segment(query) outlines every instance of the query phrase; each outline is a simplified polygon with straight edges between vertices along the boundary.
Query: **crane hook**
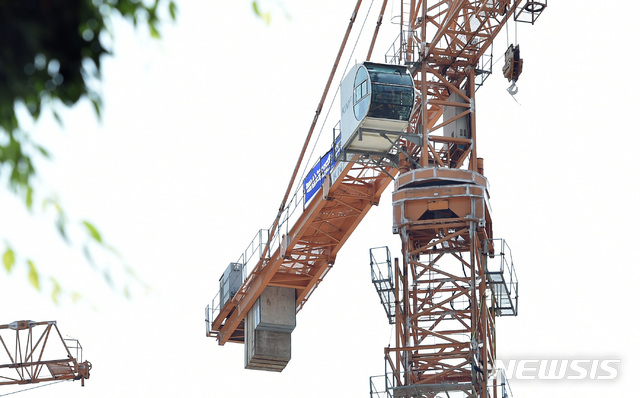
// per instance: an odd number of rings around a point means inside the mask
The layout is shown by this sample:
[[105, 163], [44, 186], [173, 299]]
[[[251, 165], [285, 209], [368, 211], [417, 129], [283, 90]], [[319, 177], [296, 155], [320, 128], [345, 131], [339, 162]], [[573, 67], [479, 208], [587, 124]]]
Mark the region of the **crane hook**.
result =
[[517, 100], [515, 96], [516, 93], [517, 95], [518, 89], [518, 88], [515, 83], [515, 81], [513, 81], [511, 85], [506, 89], [511, 96], [518, 105], [521, 105]]

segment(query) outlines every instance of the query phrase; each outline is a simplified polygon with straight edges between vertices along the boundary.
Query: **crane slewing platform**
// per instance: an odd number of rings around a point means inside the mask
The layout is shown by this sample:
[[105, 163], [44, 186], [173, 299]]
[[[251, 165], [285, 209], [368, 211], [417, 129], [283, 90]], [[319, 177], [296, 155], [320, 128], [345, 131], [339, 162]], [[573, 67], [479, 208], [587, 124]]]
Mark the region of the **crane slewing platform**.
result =
[[[517, 315], [518, 282], [508, 246], [502, 239], [494, 238], [487, 177], [477, 152], [476, 91], [492, 72], [494, 40], [509, 20], [534, 24], [547, 5], [546, 1], [516, 0], [473, 1], [467, 0], [433, 1], [406, 0], [399, 2], [399, 33], [389, 52], [378, 63], [371, 60], [388, 2], [383, 0], [365, 62], [355, 65], [340, 82], [341, 117], [328, 152], [304, 179], [303, 189], [290, 193], [362, 3], [358, 0], [276, 219], [269, 229], [259, 231], [239, 260], [229, 265], [220, 279], [220, 293], [206, 310], [206, 333], [221, 345], [230, 342], [245, 344], [245, 368], [282, 371], [291, 357], [291, 333], [295, 327], [295, 317], [336, 261], [340, 249], [390, 184], [395, 185], [392, 197], [393, 232], [401, 238], [402, 258], [394, 261], [384, 247], [381, 256], [371, 252], [372, 279], [391, 324], [395, 325], [395, 344], [385, 349], [385, 374], [371, 384], [370, 396], [418, 397], [435, 395], [486, 397], [509, 396], [496, 364], [495, 317]], [[502, 74], [513, 83], [508, 92], [516, 92], [515, 84], [524, 66], [518, 45], [508, 47]]]

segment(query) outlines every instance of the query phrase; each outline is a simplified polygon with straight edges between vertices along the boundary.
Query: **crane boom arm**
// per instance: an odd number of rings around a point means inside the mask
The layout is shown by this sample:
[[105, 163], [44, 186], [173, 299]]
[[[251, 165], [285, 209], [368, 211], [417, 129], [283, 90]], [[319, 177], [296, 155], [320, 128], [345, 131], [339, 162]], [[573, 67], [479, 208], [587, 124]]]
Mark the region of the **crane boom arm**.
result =
[[[248, 311], [267, 285], [295, 288], [297, 292], [296, 308], [300, 310], [335, 260], [336, 255], [351, 234], [373, 205], [378, 203], [381, 194], [392, 180], [390, 176], [380, 170], [369, 167], [349, 163], [329, 190], [322, 195], [316, 195], [290, 230], [282, 237], [280, 245], [262, 266], [256, 266], [234, 298], [225, 305], [212, 325], [212, 329], [220, 331], [218, 337], [220, 344], [230, 341], [242, 342], [243, 335], [236, 333]], [[388, 168], [386, 172], [395, 172]]]
[[[460, 168], [466, 161], [472, 171], [477, 169], [473, 91], [462, 88], [475, 85], [476, 79], [487, 72], [477, 68], [481, 57], [491, 45], [506, 22], [527, 0], [506, 0], [488, 1], [454, 0], [433, 2], [429, 6], [425, 0], [413, 0], [409, 7], [403, 4], [400, 41], [399, 51], [392, 56], [392, 63], [409, 65], [417, 89], [420, 93], [406, 133], [393, 148], [395, 157], [406, 157], [425, 166]], [[215, 317], [208, 325], [208, 335], [218, 338], [219, 345], [228, 342], [244, 342], [244, 318], [267, 286], [296, 288], [296, 310], [300, 310], [334, 263], [337, 253], [373, 205], [378, 203], [380, 196], [400, 170], [398, 163], [368, 161], [355, 155], [346, 162], [339, 162], [324, 185], [322, 194], [317, 194], [306, 206], [291, 228], [287, 228], [288, 222], [280, 220], [285, 207], [280, 208], [276, 221], [269, 231], [269, 238], [257, 263], [235, 295], [220, 307]], [[456, 120], [442, 120], [446, 105], [462, 107], [463, 111], [457, 118], [469, 115], [471, 119], [471, 137], [448, 136], [442, 132], [443, 127]], [[337, 65], [349, 35], [360, 3], [358, 1], [309, 133], [313, 131], [328, 88], [332, 83]], [[378, 31], [376, 27], [369, 54], [377, 37]], [[290, 182], [284, 200], [285, 204], [292, 186]], [[300, 159], [294, 172], [294, 179], [300, 164]], [[452, 104], [451, 96], [454, 92], [456, 96]], [[384, 1], [382, 13], [387, 5]]]

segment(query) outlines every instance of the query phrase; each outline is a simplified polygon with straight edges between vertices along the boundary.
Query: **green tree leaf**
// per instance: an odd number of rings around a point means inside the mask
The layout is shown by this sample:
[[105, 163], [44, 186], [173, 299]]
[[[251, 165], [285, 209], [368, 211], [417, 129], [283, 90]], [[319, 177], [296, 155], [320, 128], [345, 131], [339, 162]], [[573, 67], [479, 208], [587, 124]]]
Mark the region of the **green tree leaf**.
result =
[[171, 1], [169, 4], [169, 12], [172, 19], [174, 20], [176, 19], [177, 11], [177, 7], [174, 1]]
[[80, 301], [83, 297], [79, 292], [75, 291], [71, 293], [72, 302], [76, 303], [76, 302]]
[[[42, 197], [35, 165], [41, 160], [52, 158], [47, 149], [32, 140], [28, 131], [23, 130], [23, 121], [16, 116], [25, 110], [34, 123], [45, 110], [51, 112], [55, 120], [62, 126], [59, 106], [71, 107], [84, 98], [93, 105], [98, 120], [103, 106], [99, 85], [101, 78], [101, 59], [110, 54], [110, 49], [103, 47], [101, 37], [112, 35], [110, 19], [120, 16], [134, 25], [139, 21], [149, 25], [150, 35], [156, 38], [160, 36], [160, 15], [159, 8], [165, 7], [171, 19], [176, 20], [177, 8], [174, 0], [93, 0], [69, 2], [64, 0], [30, 1], [0, 1], [0, 172], [4, 173], [3, 184], [22, 201], [29, 213], [35, 212], [34, 205]], [[88, 244], [97, 244], [99, 249], [117, 255], [117, 251], [107, 244], [93, 223], [70, 221], [65, 210], [56, 198], [48, 198], [41, 202], [43, 211], [51, 205], [55, 208], [53, 222], [63, 241], [71, 245], [76, 227], [82, 229], [90, 237], [82, 250], [89, 254]], [[30, 259], [25, 261], [6, 244], [2, 263], [9, 274], [17, 262], [28, 265], [28, 281], [38, 290], [42, 290], [41, 281], [47, 278]], [[56, 303], [65, 290], [55, 278], [51, 278], [52, 287], [51, 298]], [[112, 286], [110, 274], [106, 272], [105, 279]], [[74, 301], [80, 298], [79, 293], [73, 293], [72, 297]], [[87, 255], [88, 262], [96, 267], [91, 256]], [[45, 270], [45, 266], [39, 263], [38, 267]]]
[[155, 39], [160, 39], [161, 36], [159, 31], [155, 25], [152, 21], [149, 21], [149, 25], [150, 35]]
[[28, 187], [26, 192], [25, 203], [26, 206], [29, 211], [31, 212], [33, 208], [33, 189], [32, 187]]
[[14, 251], [10, 248], [7, 248], [4, 253], [3, 256], [3, 260], [4, 266], [8, 273], [12, 272], [13, 267], [15, 264], [15, 255]]
[[253, 1], [252, 3], [252, 7], [254, 12], [258, 17], [264, 21], [266, 25], [269, 25], [271, 21], [271, 14], [270, 12], [266, 12], [261, 9], [257, 1]]
[[50, 277], [50, 280], [54, 286], [53, 287], [51, 294], [51, 298], [55, 305], [59, 304], [59, 297], [62, 292], [62, 290], [61, 286], [57, 280], [53, 277]]
[[91, 223], [85, 220], [82, 223], [91, 237], [97, 242], [102, 244], [103, 240], [101, 235], [96, 227]]
[[41, 287], [40, 286], [40, 278], [39, 273], [35, 266], [34, 262], [32, 260], [28, 260], [27, 262], [29, 269], [28, 273], [28, 277], [29, 281], [34, 288], [36, 288], [36, 290], [40, 291]]
[[94, 98], [96, 97], [90, 99], [90, 100], [93, 106], [95, 112], [99, 120], [100, 118], [101, 120], [101, 110], [102, 106], [101, 101], [99, 98]]

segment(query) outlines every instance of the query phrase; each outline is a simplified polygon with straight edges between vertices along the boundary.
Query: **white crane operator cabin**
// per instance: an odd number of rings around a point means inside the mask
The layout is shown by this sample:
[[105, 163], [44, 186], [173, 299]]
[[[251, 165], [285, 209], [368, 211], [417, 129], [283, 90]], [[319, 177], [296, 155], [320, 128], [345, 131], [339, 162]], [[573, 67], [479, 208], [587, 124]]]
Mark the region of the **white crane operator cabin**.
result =
[[342, 82], [341, 87], [341, 147], [348, 152], [374, 154], [386, 154], [400, 135], [406, 131], [414, 105], [415, 93], [413, 78], [406, 67], [399, 65], [378, 64], [369, 62], [364, 62], [353, 67]]

